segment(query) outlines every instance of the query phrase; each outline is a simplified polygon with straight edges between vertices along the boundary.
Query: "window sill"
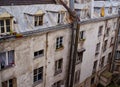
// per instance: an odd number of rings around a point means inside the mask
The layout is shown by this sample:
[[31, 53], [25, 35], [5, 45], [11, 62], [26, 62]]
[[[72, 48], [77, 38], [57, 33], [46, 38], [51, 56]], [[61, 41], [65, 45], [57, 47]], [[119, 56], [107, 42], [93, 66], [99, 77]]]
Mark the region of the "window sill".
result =
[[0, 69], [0, 71], [1, 71], [11, 68], [15, 66], [15, 64], [11, 64], [13, 65], [6, 66], [5, 68]]
[[38, 80], [40, 81], [34, 82], [32, 87], [34, 87], [43, 82], [43, 80]]
[[56, 49], [56, 51], [59, 51], [64, 49], [63, 45], [62, 47]]

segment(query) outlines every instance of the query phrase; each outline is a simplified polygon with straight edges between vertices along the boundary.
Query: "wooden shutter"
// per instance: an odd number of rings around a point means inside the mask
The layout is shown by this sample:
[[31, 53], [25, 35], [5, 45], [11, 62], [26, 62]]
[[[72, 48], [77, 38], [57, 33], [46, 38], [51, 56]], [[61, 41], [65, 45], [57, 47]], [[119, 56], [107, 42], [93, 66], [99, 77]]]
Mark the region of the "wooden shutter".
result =
[[15, 78], [13, 78], [13, 87], [17, 87], [17, 79]]
[[2, 87], [7, 87], [7, 81], [3, 82], [2, 83]]

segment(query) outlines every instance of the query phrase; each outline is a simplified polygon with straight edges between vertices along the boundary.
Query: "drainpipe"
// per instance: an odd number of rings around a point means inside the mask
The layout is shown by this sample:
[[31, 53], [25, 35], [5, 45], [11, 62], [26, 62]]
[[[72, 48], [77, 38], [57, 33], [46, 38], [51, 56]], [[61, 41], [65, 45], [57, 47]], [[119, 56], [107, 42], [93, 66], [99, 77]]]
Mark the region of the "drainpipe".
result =
[[70, 1], [69, 4], [71, 6], [68, 7], [62, 0], [58, 0], [60, 4], [62, 4], [67, 10], [69, 14], [72, 19], [71, 22], [72, 20], [72, 28], [71, 26], [72, 31], [71, 42], [70, 55], [69, 62], [67, 63], [69, 63], [68, 67], [67, 78], [66, 83], [66, 87], [73, 87], [74, 80], [75, 66], [77, 52], [78, 44], [78, 38], [80, 26], [79, 22], [80, 22], [79, 16], [78, 15], [74, 10], [74, 0], [68, 0]]
[[47, 55], [48, 51], [48, 33], [46, 33], [46, 43], [45, 56], [45, 68], [44, 66], [45, 74], [44, 83], [44, 87], [46, 87], [47, 74], [47, 65], [48, 59]]
[[[80, 26], [79, 21], [80, 21], [76, 13], [74, 20], [73, 19], [72, 31], [71, 44], [70, 55], [69, 64], [68, 71], [67, 82], [66, 87], [73, 87], [74, 83], [75, 69], [75, 65], [77, 52], [78, 44], [78, 39]], [[74, 10], [74, 0], [70, 0], [69, 4], [70, 6], [71, 11], [72, 9], [72, 13], [73, 15], [75, 11]]]

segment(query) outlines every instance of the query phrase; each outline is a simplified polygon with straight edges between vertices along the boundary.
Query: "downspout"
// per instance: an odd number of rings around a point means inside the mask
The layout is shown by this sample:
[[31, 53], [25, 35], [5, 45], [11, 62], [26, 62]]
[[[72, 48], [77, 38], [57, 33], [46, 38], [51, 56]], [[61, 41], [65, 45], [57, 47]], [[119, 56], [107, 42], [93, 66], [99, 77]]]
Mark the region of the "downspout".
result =
[[47, 58], [48, 46], [48, 33], [46, 33], [46, 44], [45, 57], [45, 74], [44, 83], [44, 87], [46, 87], [47, 74], [47, 62], [48, 58]]
[[[71, 71], [70, 80], [71, 78], [70, 83], [69, 87], [73, 87], [74, 80], [75, 72], [75, 67], [76, 63], [75, 65], [76, 61], [76, 58], [78, 45], [78, 38], [79, 34], [80, 24], [78, 22], [80, 21], [77, 20], [73, 23], [76, 24], [75, 29], [73, 33], [74, 33], [73, 37], [74, 39], [72, 40], [75, 40], [74, 43], [73, 49], [71, 50], [73, 53], [73, 55], [71, 57], [72, 64], [71, 65]], [[74, 28], [73, 27], [73, 29], [74, 29]]]
[[79, 16], [77, 14], [74, 9], [74, 0], [70, 0], [69, 5], [70, 5], [70, 9], [62, 0], [58, 0], [60, 4], [62, 4], [67, 10], [69, 12], [70, 18], [73, 24], [71, 28], [72, 28], [72, 34], [71, 41], [70, 56], [68, 69], [68, 73], [67, 78], [66, 87], [73, 87], [74, 80], [75, 66], [77, 52], [78, 44], [78, 38], [80, 26], [79, 22], [80, 22]]

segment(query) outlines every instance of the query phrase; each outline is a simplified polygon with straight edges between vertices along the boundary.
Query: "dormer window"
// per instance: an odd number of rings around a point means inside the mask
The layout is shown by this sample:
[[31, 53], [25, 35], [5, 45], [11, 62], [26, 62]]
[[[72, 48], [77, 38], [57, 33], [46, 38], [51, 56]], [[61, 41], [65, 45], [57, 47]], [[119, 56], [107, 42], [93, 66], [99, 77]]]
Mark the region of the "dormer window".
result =
[[58, 14], [58, 18], [57, 23], [59, 24], [63, 23], [64, 15], [64, 13], [59, 12]]
[[41, 10], [38, 10], [34, 15], [34, 26], [39, 26], [43, 25], [43, 17], [45, 13]]
[[35, 26], [39, 26], [43, 25], [43, 15], [39, 15], [41, 16], [35, 16], [35, 20], [34, 24]]

